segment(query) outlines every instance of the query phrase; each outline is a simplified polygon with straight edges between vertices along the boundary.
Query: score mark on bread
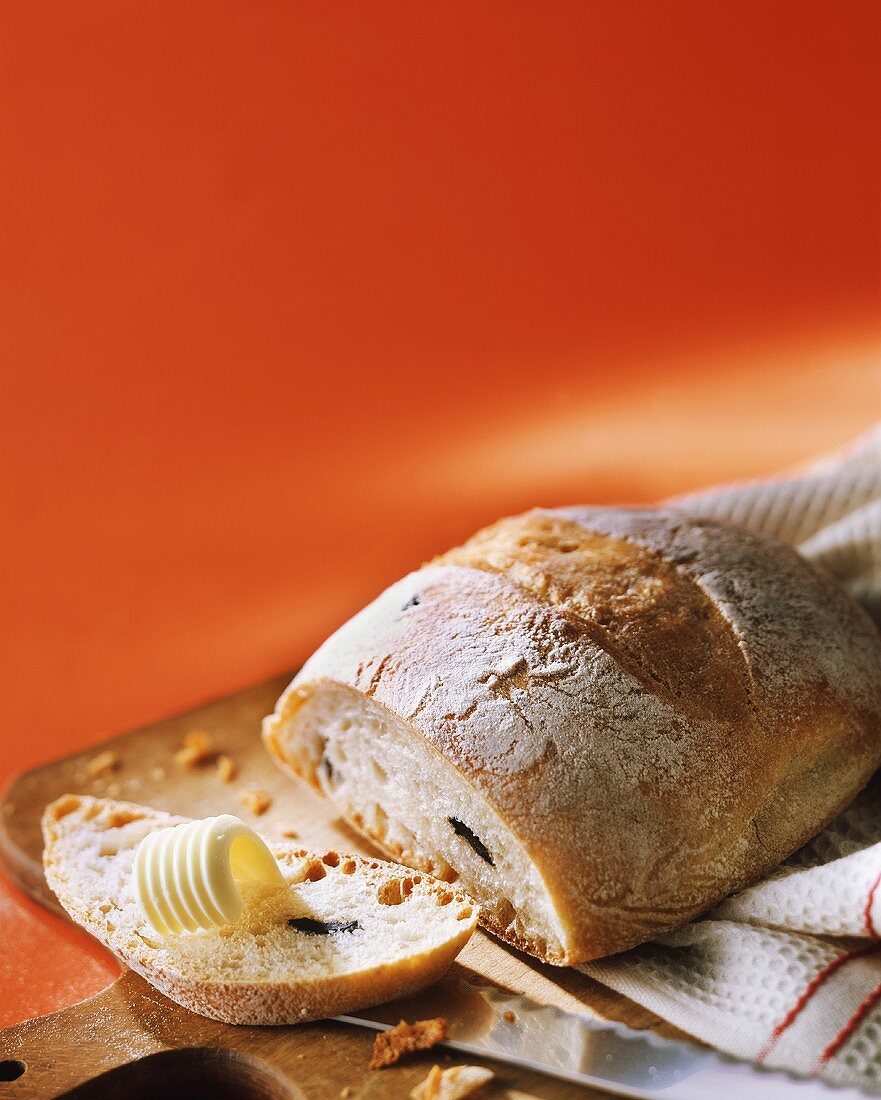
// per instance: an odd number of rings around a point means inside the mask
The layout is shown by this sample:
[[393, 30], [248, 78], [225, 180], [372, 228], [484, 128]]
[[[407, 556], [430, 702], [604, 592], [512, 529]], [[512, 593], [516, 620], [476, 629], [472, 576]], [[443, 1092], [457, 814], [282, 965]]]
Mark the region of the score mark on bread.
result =
[[500, 521], [389, 588], [327, 640], [302, 668], [264, 723], [264, 744], [278, 763], [332, 800], [340, 814], [394, 859], [463, 887], [481, 903], [481, 923], [508, 942], [550, 963], [572, 965], [626, 949], [691, 920], [727, 895], [767, 874], [840, 812], [881, 764], [881, 636], [866, 614], [833, 580], [774, 539], [673, 510], [575, 509], [534, 512]]

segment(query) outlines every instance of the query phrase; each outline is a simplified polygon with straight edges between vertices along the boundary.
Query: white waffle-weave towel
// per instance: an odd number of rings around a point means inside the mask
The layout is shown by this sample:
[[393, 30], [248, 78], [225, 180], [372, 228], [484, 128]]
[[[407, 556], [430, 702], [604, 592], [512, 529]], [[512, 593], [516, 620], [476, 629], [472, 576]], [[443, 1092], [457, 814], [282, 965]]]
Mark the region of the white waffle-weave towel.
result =
[[[731, 897], [705, 917], [630, 952], [583, 966], [585, 972], [703, 1041], [736, 1057], [881, 1092], [881, 771], [869, 787], [831, 825], [767, 879]], [[672, 502], [697, 514], [720, 518], [779, 537], [836, 576], [881, 625], [881, 425], [853, 445], [799, 474], [761, 482], [707, 490]]]

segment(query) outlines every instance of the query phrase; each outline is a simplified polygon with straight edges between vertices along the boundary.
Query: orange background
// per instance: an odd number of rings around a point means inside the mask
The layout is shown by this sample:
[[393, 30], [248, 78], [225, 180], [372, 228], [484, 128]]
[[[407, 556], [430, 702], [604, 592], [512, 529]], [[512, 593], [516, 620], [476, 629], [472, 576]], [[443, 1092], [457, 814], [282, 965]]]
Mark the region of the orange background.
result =
[[[292, 667], [339, 622], [399, 574], [500, 514], [538, 504], [643, 500], [725, 478], [762, 473], [842, 442], [881, 415], [879, 221], [881, 8], [875, 3], [532, 2], [476, 3], [119, 2], [29, 3], [0, 8], [0, 455], [4, 564], [0, 581], [4, 713], [1, 776]], [[100, 987], [114, 969], [102, 952], [0, 883], [0, 1023], [46, 1011]]]

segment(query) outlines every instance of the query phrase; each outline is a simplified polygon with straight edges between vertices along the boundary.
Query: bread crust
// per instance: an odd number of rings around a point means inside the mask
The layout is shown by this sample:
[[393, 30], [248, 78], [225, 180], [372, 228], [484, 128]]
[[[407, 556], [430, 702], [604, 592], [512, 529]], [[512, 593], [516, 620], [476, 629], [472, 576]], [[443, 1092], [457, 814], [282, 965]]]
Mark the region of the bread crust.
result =
[[[626, 949], [695, 917], [731, 892], [763, 876], [829, 822], [865, 784], [881, 760], [881, 637], [867, 616], [834, 581], [775, 539], [669, 510], [572, 509], [534, 512], [498, 523], [390, 588], [325, 643], [294, 680], [265, 726], [270, 751], [294, 770], [307, 771], [292, 758], [284, 730], [304, 698], [325, 680], [351, 686], [407, 722], [500, 814], [547, 884], [565, 931], [563, 950], [551, 956], [522, 939], [516, 945], [556, 963], [577, 963]], [[490, 930], [513, 941], [509, 927]]]

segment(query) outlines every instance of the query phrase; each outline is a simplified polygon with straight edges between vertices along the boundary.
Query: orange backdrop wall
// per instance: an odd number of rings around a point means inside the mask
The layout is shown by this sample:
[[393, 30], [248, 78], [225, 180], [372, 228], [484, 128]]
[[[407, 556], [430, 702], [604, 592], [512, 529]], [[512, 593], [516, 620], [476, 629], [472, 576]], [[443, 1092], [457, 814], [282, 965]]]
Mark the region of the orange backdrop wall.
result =
[[[467, 3], [33, 2], [0, 10], [0, 488], [2, 508], [2, 775], [293, 666], [334, 626], [397, 575], [502, 513], [541, 503], [648, 499], [722, 478], [761, 473], [841, 442], [879, 416], [879, 239], [881, 7], [873, 3]], [[0, 981], [9, 1018], [47, 1010], [105, 980], [108, 963], [4, 886], [0, 894]]]

